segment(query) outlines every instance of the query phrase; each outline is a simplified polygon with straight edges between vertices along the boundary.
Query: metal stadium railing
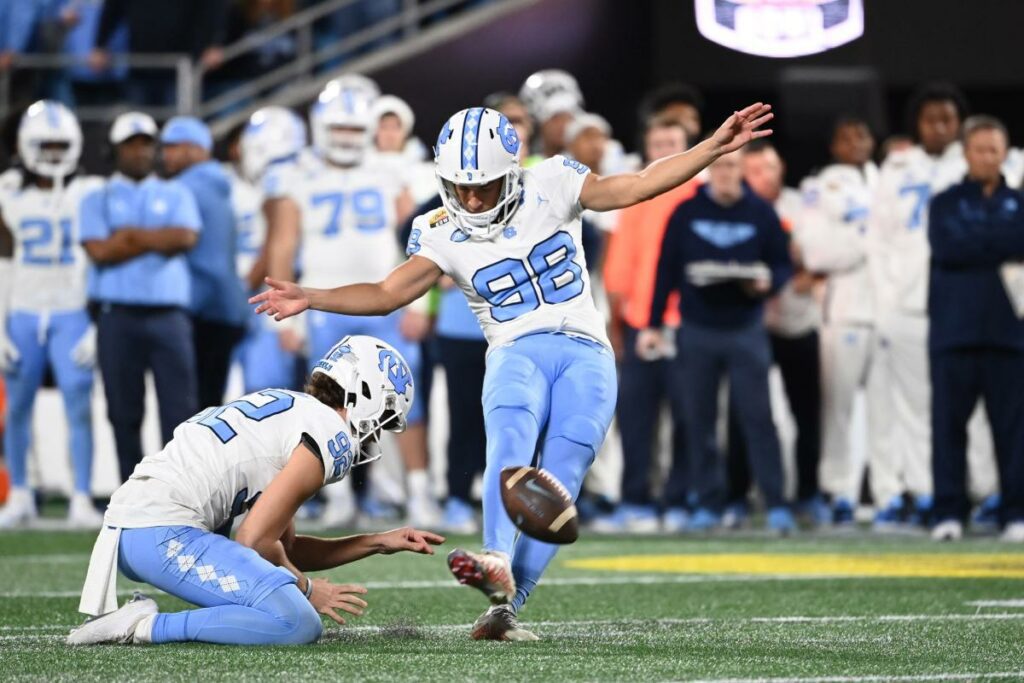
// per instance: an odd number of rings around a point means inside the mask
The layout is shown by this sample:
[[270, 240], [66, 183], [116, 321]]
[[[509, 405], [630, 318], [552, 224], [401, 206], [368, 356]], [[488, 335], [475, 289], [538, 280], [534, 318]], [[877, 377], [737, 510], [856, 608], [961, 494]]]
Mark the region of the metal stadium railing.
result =
[[[407, 57], [461, 32], [474, 28], [504, 14], [540, 0], [491, 0], [484, 2], [465, 0], [403, 0], [400, 11], [341, 39], [319, 47], [315, 45], [315, 23], [361, 0], [326, 0], [269, 27], [249, 34], [222, 49], [223, 65], [254, 54], [269, 42], [284, 36], [295, 36], [295, 58], [271, 70], [228, 86], [215, 94], [204, 96], [204, 86], [215, 71], [195, 62], [187, 54], [113, 54], [111, 68], [138, 68], [173, 71], [175, 93], [174, 106], [141, 108], [159, 120], [185, 113], [197, 115], [210, 121], [215, 133], [220, 134], [244, 119], [258, 107], [270, 103], [292, 106], [312, 98], [327, 81], [345, 71], [360, 70], [368, 72]], [[0, 73], [0, 119], [11, 111], [13, 72], [19, 70], [45, 72], [83, 65], [84, 57], [61, 54], [26, 54], [14, 56], [13, 68]], [[106, 122], [128, 106], [124, 103], [113, 103], [109, 106], [76, 106], [76, 113], [83, 122]], [[366, 50], [377, 41], [393, 37], [394, 41]], [[462, 5], [459, 13], [447, 14]]]

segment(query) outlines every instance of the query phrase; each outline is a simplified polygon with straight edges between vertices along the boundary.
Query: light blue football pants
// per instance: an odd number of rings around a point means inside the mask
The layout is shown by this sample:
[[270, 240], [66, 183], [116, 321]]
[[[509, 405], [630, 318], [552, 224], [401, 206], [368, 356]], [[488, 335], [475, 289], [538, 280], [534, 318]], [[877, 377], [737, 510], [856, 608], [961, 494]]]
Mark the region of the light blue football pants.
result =
[[604, 439], [614, 413], [617, 391], [615, 364], [611, 351], [594, 341], [556, 333], [543, 333], [524, 337], [492, 351], [488, 357], [483, 394], [483, 401], [487, 441], [487, 460], [483, 485], [483, 503], [484, 549], [509, 553], [517, 586], [513, 607], [518, 610], [526, 600], [559, 547], [520, 535], [503, 506], [500, 493], [500, 472], [504, 467], [530, 465], [539, 451], [539, 466], [547, 470], [563, 484], [575, 500], [579, 494], [584, 478]]

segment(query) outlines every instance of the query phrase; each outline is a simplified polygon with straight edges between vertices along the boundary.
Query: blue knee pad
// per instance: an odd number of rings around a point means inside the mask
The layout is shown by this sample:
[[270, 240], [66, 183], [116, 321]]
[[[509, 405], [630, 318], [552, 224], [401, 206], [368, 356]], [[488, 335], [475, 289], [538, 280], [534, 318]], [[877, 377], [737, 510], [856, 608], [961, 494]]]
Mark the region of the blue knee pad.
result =
[[579, 445], [589, 448], [594, 456], [603, 441], [606, 433], [606, 425], [587, 415], [570, 415], [557, 426], [551, 425], [547, 438], [547, 442], [560, 437]]
[[276, 589], [254, 607], [273, 617], [280, 624], [280, 631], [276, 633], [275, 644], [288, 645], [310, 644], [316, 642], [322, 634], [323, 624], [317, 611], [295, 584], [287, 584]]

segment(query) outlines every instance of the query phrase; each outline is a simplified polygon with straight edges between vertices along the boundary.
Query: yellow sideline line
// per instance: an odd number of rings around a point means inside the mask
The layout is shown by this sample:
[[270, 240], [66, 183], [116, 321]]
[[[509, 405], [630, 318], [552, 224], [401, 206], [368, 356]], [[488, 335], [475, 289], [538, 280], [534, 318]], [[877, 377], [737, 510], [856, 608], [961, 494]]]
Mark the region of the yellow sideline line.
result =
[[698, 574], [796, 575], [943, 578], [1005, 578], [1024, 579], [1024, 554], [1000, 553], [978, 554], [832, 554], [731, 553], [727, 554], [674, 554], [613, 556], [568, 560], [564, 566], [579, 569], [631, 572]]

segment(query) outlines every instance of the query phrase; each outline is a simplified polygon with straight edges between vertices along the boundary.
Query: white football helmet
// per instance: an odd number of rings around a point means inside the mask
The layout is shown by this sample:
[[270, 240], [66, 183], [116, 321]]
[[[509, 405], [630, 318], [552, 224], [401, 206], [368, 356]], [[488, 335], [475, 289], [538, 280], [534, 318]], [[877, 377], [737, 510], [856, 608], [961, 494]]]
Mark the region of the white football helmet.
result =
[[322, 157], [336, 164], [350, 166], [359, 164], [372, 143], [373, 116], [372, 108], [373, 102], [363, 90], [342, 86], [337, 79], [329, 83], [321, 93], [310, 109], [310, 122], [314, 150]]
[[368, 463], [381, 457], [379, 442], [383, 430], [399, 433], [407, 428], [406, 418], [413, 404], [415, 388], [411, 369], [398, 351], [382, 340], [366, 335], [351, 335], [343, 338], [315, 365], [312, 372], [326, 374], [345, 390], [348, 415], [355, 436], [361, 445], [353, 466]]
[[305, 124], [299, 116], [287, 108], [276, 106], [271, 106], [257, 110], [250, 118], [240, 138], [240, 146], [243, 173], [251, 182], [256, 182], [271, 164], [296, 157], [307, 144], [307, 137]]
[[20, 121], [17, 138], [18, 155], [27, 170], [35, 174], [50, 178], [63, 178], [72, 174], [78, 167], [82, 150], [82, 132], [76, 117], [64, 104], [50, 100], [41, 100], [32, 104], [25, 112]]
[[546, 106], [547, 102], [555, 98], [559, 101], [565, 100], [570, 106], [574, 103], [573, 109], [581, 110], [584, 106], [584, 98], [576, 80], [572, 75], [565, 71], [557, 69], [548, 69], [533, 73], [525, 80], [519, 92], [519, 97], [526, 106], [530, 114], [538, 121], [542, 121], [550, 107]]
[[[457, 227], [473, 239], [488, 239], [508, 225], [522, 201], [522, 170], [519, 164], [520, 141], [515, 129], [505, 116], [491, 108], [475, 107], [457, 112], [443, 126], [434, 149], [435, 159], [435, 172], [438, 179], [442, 202]], [[496, 205], [492, 209], [478, 213], [471, 213], [462, 206], [455, 190], [455, 185], [483, 185], [504, 177], [504, 183]]]
[[371, 79], [361, 74], [355, 73], [347, 73], [337, 78], [333, 79], [325, 86], [325, 90], [333, 86], [338, 89], [344, 89], [353, 90], [360, 93], [364, 98], [372, 103], [381, 95], [381, 91], [377, 83]]

